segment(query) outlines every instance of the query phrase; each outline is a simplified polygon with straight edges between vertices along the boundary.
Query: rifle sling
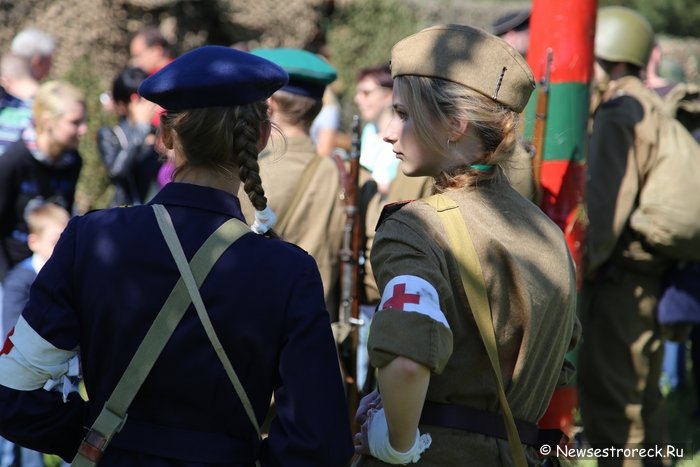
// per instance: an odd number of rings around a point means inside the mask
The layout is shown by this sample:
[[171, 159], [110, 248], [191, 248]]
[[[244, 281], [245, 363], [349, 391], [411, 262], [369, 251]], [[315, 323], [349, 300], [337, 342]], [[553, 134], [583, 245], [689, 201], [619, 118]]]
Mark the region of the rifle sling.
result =
[[71, 465], [75, 467], [92, 467], [98, 463], [115, 433], [119, 431], [126, 421], [128, 408], [151, 370], [155, 362], [191, 303], [193, 303], [209, 337], [233, 384], [256, 431], [260, 432], [249, 401], [239, 381], [214, 332], [198, 291], [213, 266], [223, 253], [239, 238], [250, 230], [243, 222], [233, 217], [219, 227], [203, 244], [188, 264], [167, 211], [162, 205], [152, 205], [159, 225], [182, 276], [177, 282], [146, 334], [116, 386], [82, 443]]
[[288, 206], [281, 214], [275, 227], [275, 229], [280, 236], [284, 237], [284, 232], [293, 214], [296, 210], [305, 191], [309, 185], [311, 180], [322, 160], [322, 156], [315, 155], [313, 159], [306, 166], [298, 182], [293, 196]]
[[481, 337], [486, 349], [496, 381], [503, 419], [506, 429], [509, 444], [515, 467], [527, 467], [527, 463], [516, 425], [505, 394], [500, 367], [494, 326], [485, 283], [479, 259], [465, 222], [457, 206], [452, 199], [443, 194], [437, 194], [424, 199], [428, 204], [436, 210], [448, 236], [451, 251], [457, 261], [463, 286], [471, 309]]

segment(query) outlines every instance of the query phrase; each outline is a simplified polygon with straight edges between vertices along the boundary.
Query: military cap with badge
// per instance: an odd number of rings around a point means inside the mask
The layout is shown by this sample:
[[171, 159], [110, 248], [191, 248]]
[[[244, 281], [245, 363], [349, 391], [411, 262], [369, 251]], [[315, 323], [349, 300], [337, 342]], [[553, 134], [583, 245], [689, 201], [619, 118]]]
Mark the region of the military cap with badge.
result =
[[519, 113], [523, 111], [535, 86], [534, 77], [525, 59], [512, 47], [500, 39], [480, 29], [465, 25], [449, 24], [429, 27], [398, 42], [392, 49], [391, 62], [392, 77], [404, 75], [412, 75], [443, 79], [461, 84], [490, 98]]

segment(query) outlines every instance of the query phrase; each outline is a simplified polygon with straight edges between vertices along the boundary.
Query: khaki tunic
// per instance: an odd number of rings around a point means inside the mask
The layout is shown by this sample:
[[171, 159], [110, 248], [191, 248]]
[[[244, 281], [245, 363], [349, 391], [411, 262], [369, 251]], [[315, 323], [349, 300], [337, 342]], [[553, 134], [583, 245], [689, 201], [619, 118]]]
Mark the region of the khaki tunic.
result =
[[[668, 259], [652, 253], [630, 228], [629, 220], [637, 207], [641, 184], [652, 168], [656, 153], [659, 125], [650, 109], [661, 104], [658, 97], [636, 77], [630, 76], [611, 82], [594, 117], [589, 152], [586, 193], [589, 224], [587, 231], [586, 278], [582, 291], [582, 312], [583, 339], [578, 356], [578, 388], [582, 419], [587, 438], [593, 444], [610, 446], [645, 442], [663, 444], [666, 440], [666, 422], [662, 396], [658, 388], [663, 352], [661, 330], [655, 318], [655, 310], [660, 291], [662, 275], [671, 263]], [[642, 465], [642, 460], [600, 459], [600, 465]]]
[[[534, 423], [543, 415], [563, 369], [565, 352], [572, 346], [577, 324], [575, 313], [576, 290], [574, 266], [561, 230], [535, 206], [517, 193], [504, 177], [481, 184], [478, 188], [445, 192], [457, 204], [465, 220], [480, 260], [491, 307], [505, 389], [514, 417]], [[456, 260], [449, 250], [449, 241], [436, 212], [423, 201], [408, 204], [387, 218], [378, 229], [373, 248], [372, 262], [379, 289], [384, 290], [382, 304], [387, 298], [386, 284], [393, 278], [404, 275], [418, 276], [433, 286], [438, 293], [440, 310], [449, 324], [449, 329], [427, 315], [388, 308], [377, 312], [372, 323], [368, 345], [372, 364], [382, 368], [398, 355], [406, 356], [429, 367], [432, 373], [426, 400], [455, 404], [497, 412], [499, 407], [496, 382], [463, 288]], [[420, 430], [432, 434], [433, 442], [418, 464], [424, 466], [505, 466], [513, 464], [507, 441], [465, 431], [422, 425]], [[385, 465], [375, 459], [365, 457], [361, 466]], [[534, 464], [533, 449], [528, 449], [528, 456]]]
[[[608, 261], [637, 271], [654, 273], [670, 264], [667, 260], [648, 251], [629, 227], [629, 219], [637, 207], [641, 185], [651, 170], [656, 157], [656, 146], [658, 142], [659, 123], [650, 110], [652, 106], [663, 106], [655, 92], [645, 88], [638, 78], [629, 76], [610, 83], [594, 118], [589, 150], [586, 192], [587, 211], [590, 224], [587, 233], [585, 271], [589, 277], [597, 271]], [[632, 98], [630, 94], [643, 98]]]
[[[298, 245], [312, 255], [316, 261], [321, 275], [328, 309], [331, 314], [337, 313], [337, 285], [339, 270], [339, 254], [345, 217], [338, 169], [331, 158], [323, 158], [303, 192], [299, 203], [292, 214], [284, 231], [277, 233], [285, 240]], [[286, 146], [277, 140], [271, 150], [265, 150], [261, 155], [259, 163], [262, 183], [269, 206], [277, 215], [278, 219], [288, 209], [304, 170], [315, 157], [319, 157], [310, 137], [286, 137]], [[239, 193], [243, 213], [250, 224], [254, 219], [254, 209], [242, 187]]]
[[384, 199], [379, 192], [371, 199], [368, 205], [365, 218], [366, 246], [366, 257], [364, 281], [366, 303], [371, 304], [375, 304], [379, 302], [379, 294], [371, 267], [371, 252], [377, 226], [382, 209], [388, 204], [401, 201], [415, 200], [429, 196], [432, 192], [433, 183], [433, 179], [429, 177], [408, 177], [399, 169], [395, 178], [392, 182], [388, 195]]
[[525, 145], [524, 141], [519, 141], [516, 145], [512, 156], [508, 161], [503, 164], [504, 171], [512, 186], [522, 195], [528, 199], [532, 200], [534, 193], [534, 183], [533, 174], [532, 157]]

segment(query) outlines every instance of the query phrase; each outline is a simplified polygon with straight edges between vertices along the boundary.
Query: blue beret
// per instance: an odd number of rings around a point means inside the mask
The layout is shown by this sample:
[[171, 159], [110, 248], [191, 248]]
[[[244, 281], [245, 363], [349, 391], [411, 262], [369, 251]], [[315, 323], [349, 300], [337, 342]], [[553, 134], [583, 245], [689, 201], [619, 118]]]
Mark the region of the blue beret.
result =
[[337, 76], [336, 69], [320, 56], [305, 50], [285, 48], [275, 49], [255, 49], [250, 53], [271, 61], [282, 67], [289, 75], [289, 83], [281, 89], [294, 94], [320, 99], [323, 95], [326, 85], [335, 80]]
[[142, 97], [159, 105], [167, 110], [180, 110], [197, 108], [244, 105], [267, 98], [282, 86], [288, 82], [288, 74], [279, 66], [263, 58], [238, 50], [221, 46], [204, 46], [185, 53], [142, 82], [137, 91]]

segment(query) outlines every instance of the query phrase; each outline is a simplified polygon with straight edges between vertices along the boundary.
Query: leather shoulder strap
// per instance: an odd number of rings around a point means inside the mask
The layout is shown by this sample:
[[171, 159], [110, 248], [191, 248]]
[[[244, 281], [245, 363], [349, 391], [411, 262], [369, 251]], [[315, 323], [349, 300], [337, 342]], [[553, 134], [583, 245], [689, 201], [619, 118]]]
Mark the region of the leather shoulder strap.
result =
[[524, 452], [510, 407], [505, 394], [498, 356], [495, 331], [483, 274], [479, 259], [465, 222], [457, 206], [452, 199], [443, 194], [436, 194], [423, 200], [436, 210], [448, 236], [452, 253], [458, 262], [461, 279], [480, 334], [483, 341], [497, 382], [499, 400], [501, 405], [503, 420], [507, 430], [509, 444], [514, 463], [518, 467], [528, 467]]

